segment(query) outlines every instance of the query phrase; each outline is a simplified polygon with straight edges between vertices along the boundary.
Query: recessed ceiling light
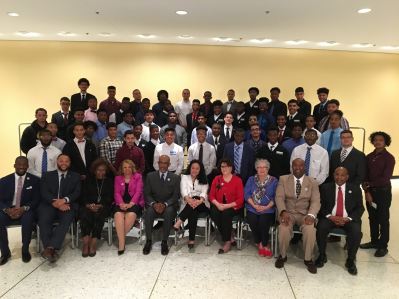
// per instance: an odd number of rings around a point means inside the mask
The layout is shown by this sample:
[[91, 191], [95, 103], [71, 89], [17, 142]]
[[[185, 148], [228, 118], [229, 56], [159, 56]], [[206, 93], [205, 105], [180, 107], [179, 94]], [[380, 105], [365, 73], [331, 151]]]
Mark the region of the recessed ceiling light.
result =
[[357, 12], [360, 14], [366, 14], [372, 11], [371, 10], [370, 8], [361, 8], [363, 9], [359, 9]]
[[381, 47], [381, 49], [386, 50], [399, 50], [399, 46], [385, 46]]
[[227, 37], [217, 37], [215, 38], [212, 39], [219, 42], [229, 42], [234, 40], [233, 38]]
[[334, 41], [326, 41], [322, 42], [319, 42], [318, 45], [324, 47], [329, 47], [339, 45], [339, 43]]
[[292, 40], [284, 42], [289, 45], [299, 45], [308, 43], [308, 41], [302, 40]]
[[58, 33], [59, 36], [70, 37], [76, 36], [77, 34], [75, 33], [64, 31]]
[[139, 36], [137, 37], [148, 39], [154, 38], [157, 36], [150, 34], [140, 34], [136, 36]]
[[16, 34], [20, 36], [27, 37], [37, 37], [41, 35], [40, 33], [34, 32], [22, 31], [18, 31]]
[[250, 39], [249, 42], [256, 43], [260, 44], [269, 43], [273, 41], [272, 39], [262, 38], [258, 38], [256, 39]]
[[353, 44], [352, 47], [359, 48], [368, 48], [373, 47], [376, 45], [369, 43], [356, 43], [358, 44]]
[[189, 13], [187, 11], [183, 10], [179, 10], [175, 12], [177, 15], [186, 15]]
[[108, 37], [112, 35], [111, 33], [106, 32], [102, 32], [97, 35], [104, 37]]
[[8, 12], [7, 15], [11, 17], [17, 17], [20, 15], [16, 12]]
[[179, 35], [178, 38], [183, 39], [192, 39], [193, 37], [194, 36], [186, 35]]

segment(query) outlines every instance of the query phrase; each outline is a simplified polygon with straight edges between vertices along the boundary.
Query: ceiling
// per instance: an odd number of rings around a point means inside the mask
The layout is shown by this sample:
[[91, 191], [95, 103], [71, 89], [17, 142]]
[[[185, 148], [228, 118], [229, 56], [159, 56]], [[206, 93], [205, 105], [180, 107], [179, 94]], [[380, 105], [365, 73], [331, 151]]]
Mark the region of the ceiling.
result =
[[[318, 49], [376, 52], [399, 53], [399, 0], [208, 0], [48, 0], [0, 0], [0, 40], [41, 40], [169, 43], [267, 47]], [[370, 13], [360, 15], [357, 11], [363, 8], [372, 8]], [[176, 15], [177, 10], [184, 10], [189, 13], [185, 15]], [[231, 38], [231, 41], [216, 41], [217, 37]], [[20, 16], [12, 17], [7, 14], [14, 11]], [[338, 42], [320, 46], [319, 42]], [[30, 36], [27, 32], [36, 32], [39, 36]], [[139, 37], [140, 34], [153, 35], [149, 36]], [[26, 32], [21, 37], [17, 32]], [[297, 41], [287, 45], [286, 41]]]

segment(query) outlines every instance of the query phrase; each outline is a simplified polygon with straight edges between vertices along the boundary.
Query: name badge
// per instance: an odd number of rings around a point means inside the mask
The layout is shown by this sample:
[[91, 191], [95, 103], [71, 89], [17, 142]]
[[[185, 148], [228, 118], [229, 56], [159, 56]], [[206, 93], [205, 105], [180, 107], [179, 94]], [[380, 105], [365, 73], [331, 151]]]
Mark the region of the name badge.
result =
[[177, 154], [176, 151], [172, 150], [174, 151], [170, 151], [170, 155], [176, 155]]
[[276, 154], [281, 155], [283, 155], [283, 152], [279, 151], [276, 151]]
[[299, 123], [300, 121], [301, 120], [295, 119], [294, 118], [294, 122]]
[[26, 190], [28, 190], [32, 189], [32, 186], [28, 186], [27, 188], [26, 186]]

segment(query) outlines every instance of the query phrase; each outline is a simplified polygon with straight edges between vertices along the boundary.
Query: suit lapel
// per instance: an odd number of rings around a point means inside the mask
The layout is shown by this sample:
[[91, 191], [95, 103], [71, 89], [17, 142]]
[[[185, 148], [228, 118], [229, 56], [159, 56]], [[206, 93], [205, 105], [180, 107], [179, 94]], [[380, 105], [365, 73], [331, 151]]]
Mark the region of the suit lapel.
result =
[[296, 198], [296, 191], [294, 187], [295, 182], [295, 178], [292, 174], [288, 176], [287, 181], [288, 179], [287, 184], [288, 184], [287, 189], [288, 197]]
[[[76, 153], [77, 157], [79, 157], [81, 163], [85, 168], [85, 164], [82, 158], [78, 147], [76, 143], [74, 141], [73, 143], [74, 149]], [[85, 155], [86, 153], [86, 146], [88, 141], [86, 139], [85, 150]]]

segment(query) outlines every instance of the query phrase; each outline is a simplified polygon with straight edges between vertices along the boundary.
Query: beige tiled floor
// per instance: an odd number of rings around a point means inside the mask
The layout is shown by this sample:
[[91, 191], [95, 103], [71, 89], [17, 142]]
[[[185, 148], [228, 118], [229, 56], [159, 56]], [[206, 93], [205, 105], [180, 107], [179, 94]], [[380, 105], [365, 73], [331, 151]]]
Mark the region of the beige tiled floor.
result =
[[[303, 265], [301, 248], [295, 247], [291, 248], [288, 261], [283, 269], [275, 269], [273, 260], [258, 257], [255, 249], [249, 240], [241, 251], [234, 250], [223, 256], [217, 255], [218, 243], [214, 242], [210, 247], [204, 247], [202, 238], [198, 238], [198, 244], [194, 252], [190, 253], [182, 240], [178, 247], [172, 246], [170, 254], [164, 258], [156, 247], [149, 256], [142, 255], [141, 248], [133, 238], [129, 239], [126, 253], [118, 258], [115, 246], [109, 247], [104, 241], [99, 249], [96, 257], [83, 259], [79, 250], [73, 250], [66, 244], [60, 260], [54, 265], [50, 265], [34, 253], [31, 263], [23, 264], [20, 258], [20, 233], [18, 229], [10, 229], [10, 245], [13, 256], [11, 261], [0, 268], [0, 298], [177, 298], [341, 298], [399, 298], [399, 219], [395, 215], [399, 214], [399, 180], [394, 180], [394, 196], [391, 211], [391, 238], [388, 256], [378, 259], [373, 256], [374, 251], [360, 250], [357, 257], [357, 263], [359, 274], [355, 277], [351, 276], [345, 271], [344, 264], [346, 256], [342, 244], [328, 244], [328, 263], [314, 275], [309, 274]], [[367, 214], [365, 212], [363, 229], [364, 235], [363, 240], [367, 241], [369, 237]], [[32, 241], [32, 253], [36, 247]]]

